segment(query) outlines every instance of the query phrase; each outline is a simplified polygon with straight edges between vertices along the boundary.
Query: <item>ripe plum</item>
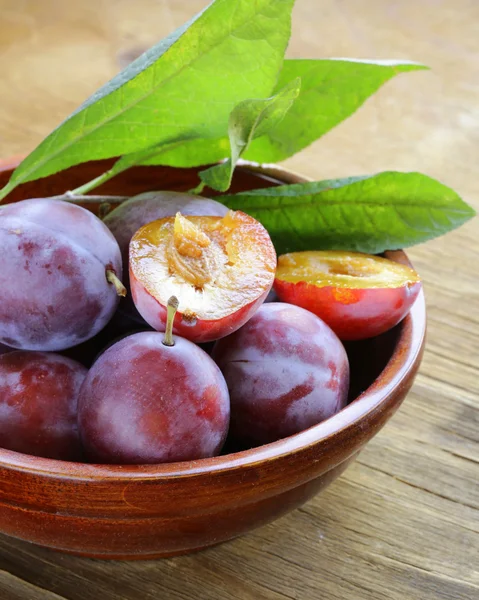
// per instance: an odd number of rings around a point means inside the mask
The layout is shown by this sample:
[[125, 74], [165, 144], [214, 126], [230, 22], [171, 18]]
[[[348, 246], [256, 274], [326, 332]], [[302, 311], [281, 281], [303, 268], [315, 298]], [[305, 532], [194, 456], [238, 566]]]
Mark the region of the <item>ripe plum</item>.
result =
[[336, 251], [311, 251], [286, 254], [279, 257], [274, 287], [275, 291], [281, 300], [304, 308], [311, 311], [325, 321], [342, 340], [358, 340], [376, 336], [389, 330], [405, 317], [420, 292], [422, 285], [416, 272], [408, 266], [377, 256], [354, 252]]
[[113, 315], [118, 304], [118, 294], [121, 289], [122, 262], [118, 244], [106, 226], [92, 213], [71, 203], [50, 199], [31, 199], [8, 205], [0, 209], [0, 243], [2, 250], [0, 257], [0, 342], [18, 349], [54, 351], [72, 347], [92, 337], [103, 328]]
[[200, 343], [215, 340], [231, 333], [243, 325], [256, 311], [264, 301], [273, 283], [276, 264], [276, 254], [268, 233], [258, 221], [241, 211], [230, 211], [223, 217], [185, 217], [179, 213], [174, 217], [162, 219], [148, 224], [136, 232], [130, 244], [130, 277], [132, 296], [136, 306], [145, 320], [158, 331], [164, 331], [166, 319], [166, 302], [171, 295], [175, 295], [180, 303], [175, 322], [174, 332], [192, 341]]
[[268, 443], [304, 430], [331, 416], [344, 407], [347, 401], [349, 381], [349, 365], [344, 347], [330, 328], [320, 319], [304, 309], [284, 303], [267, 303], [240, 329], [231, 335], [216, 342], [212, 355], [221, 369], [228, 385], [231, 403], [231, 435], [234, 440], [244, 445], [253, 446]]
[[23, 351], [15, 351], [0, 356], [0, 446], [7, 449], [43, 457], [67, 460], [81, 460], [82, 452], [77, 425], [77, 403], [79, 390], [87, 372], [86, 368], [71, 359], [51, 353]]
[[217, 365], [202, 349], [187, 340], [177, 337], [173, 345], [167, 344], [167, 337], [157, 332], [142, 332], [124, 338], [106, 350], [98, 359], [90, 370], [81, 389], [79, 401], [79, 429], [88, 457], [95, 462], [133, 464], [173, 462], [210, 457], [219, 453], [226, 438], [229, 420], [229, 397], [225, 381]]

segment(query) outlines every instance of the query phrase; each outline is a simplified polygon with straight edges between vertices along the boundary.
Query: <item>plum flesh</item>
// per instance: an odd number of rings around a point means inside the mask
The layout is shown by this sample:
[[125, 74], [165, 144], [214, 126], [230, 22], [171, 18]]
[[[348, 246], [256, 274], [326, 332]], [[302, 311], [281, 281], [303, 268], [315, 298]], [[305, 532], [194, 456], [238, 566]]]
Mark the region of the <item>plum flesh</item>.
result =
[[[224, 216], [228, 211], [227, 207], [220, 203], [210, 199], [189, 194], [171, 191], [158, 191], [139, 194], [122, 203], [104, 217], [103, 221], [111, 231], [118, 243], [121, 251], [124, 268], [124, 284], [129, 288], [128, 264], [129, 258], [129, 243], [135, 232], [143, 226], [153, 221], [167, 217], [174, 216], [178, 211], [185, 215], [210, 216]], [[140, 327], [146, 324], [136, 309], [129, 293], [120, 303], [120, 307], [126, 318], [128, 317]]]
[[421, 289], [422, 285], [416, 272], [408, 266], [377, 256], [354, 252], [336, 251], [310, 251], [286, 254], [279, 257], [274, 287], [275, 291], [281, 300], [304, 308], [312, 312], [325, 321], [342, 340], [359, 340], [373, 337], [386, 332], [402, 320], [410, 310]]
[[118, 242], [122, 255], [124, 265], [128, 265], [128, 249], [130, 241], [136, 231], [146, 224], [159, 219], [174, 216], [178, 211], [185, 215], [208, 216], [224, 216], [228, 211], [227, 207], [213, 200], [179, 192], [167, 191], [159, 191], [140, 194], [124, 202], [105, 216], [103, 220]]
[[132, 296], [138, 311], [149, 324], [158, 331], [164, 331], [166, 320], [166, 305], [169, 297], [173, 295], [179, 299], [179, 309], [175, 319], [174, 332], [196, 343], [213, 341], [231, 333], [243, 325], [254, 313], [264, 301], [273, 283], [276, 265], [276, 254], [268, 232], [257, 220], [240, 211], [229, 211], [225, 217], [185, 217], [179, 213], [173, 218], [167, 218], [152, 222], [138, 230], [130, 243], [130, 277]]

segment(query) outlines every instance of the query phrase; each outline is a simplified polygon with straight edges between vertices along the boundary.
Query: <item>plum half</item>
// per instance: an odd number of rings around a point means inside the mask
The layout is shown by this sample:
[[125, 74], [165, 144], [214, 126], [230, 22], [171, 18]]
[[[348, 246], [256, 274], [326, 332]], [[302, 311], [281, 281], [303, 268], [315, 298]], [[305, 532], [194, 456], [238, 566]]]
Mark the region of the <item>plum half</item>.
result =
[[279, 257], [274, 288], [280, 300], [302, 307], [312, 312], [325, 321], [342, 340], [358, 340], [376, 336], [390, 329], [402, 320], [409, 311], [421, 288], [421, 282], [416, 272], [408, 266], [377, 256], [354, 252], [334, 251], [311, 251], [286, 254]]
[[[153, 221], [167, 217], [173, 217], [179, 210], [183, 215], [210, 216], [224, 216], [228, 211], [227, 207], [220, 203], [210, 199], [190, 194], [172, 191], [153, 191], [137, 195], [122, 203], [104, 217], [103, 221], [113, 234], [119, 245], [125, 270], [123, 282], [129, 290], [129, 277], [127, 268], [129, 259], [129, 244], [135, 232], [143, 226]], [[120, 301], [118, 310], [124, 321], [130, 320], [130, 327], [141, 327], [145, 324], [135, 307], [130, 294]]]
[[228, 335], [243, 325], [256, 311], [265, 299], [272, 286], [276, 265], [276, 254], [267, 230], [255, 219], [240, 211], [230, 211], [223, 217], [184, 217], [179, 213], [173, 218], [165, 218], [145, 225], [134, 236], [130, 244], [130, 282], [133, 299], [140, 314], [156, 331], [164, 331], [166, 320], [166, 305], [169, 297], [175, 295], [179, 300], [179, 309], [175, 319], [174, 332], [194, 342], [208, 342]]

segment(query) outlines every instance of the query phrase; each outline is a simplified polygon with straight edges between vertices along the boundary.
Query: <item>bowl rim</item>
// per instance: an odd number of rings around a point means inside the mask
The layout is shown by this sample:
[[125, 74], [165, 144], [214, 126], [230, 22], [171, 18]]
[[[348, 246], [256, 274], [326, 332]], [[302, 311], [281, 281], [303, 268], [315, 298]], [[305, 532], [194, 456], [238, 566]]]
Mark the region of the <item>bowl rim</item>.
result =
[[[333, 436], [359, 426], [374, 412], [385, 407], [394, 396], [394, 392], [402, 386], [417, 366], [424, 346], [426, 330], [426, 315], [424, 293], [422, 288], [407, 317], [398, 325], [399, 333], [393, 353], [384, 369], [372, 384], [339, 412], [324, 421], [301, 432], [274, 442], [255, 448], [209, 458], [174, 463], [129, 465], [117, 465], [78, 463], [38, 457], [0, 448], [0, 468], [30, 473], [34, 475], [65, 478], [71, 480], [159, 480], [207, 475], [249, 467], [280, 459], [325, 443]], [[238, 164], [239, 169], [259, 173], [275, 182], [296, 183], [311, 181], [311, 179], [275, 164], [263, 164], [240, 160]], [[14, 169], [21, 162], [17, 156], [0, 161], [0, 172]], [[385, 253], [389, 258], [409, 262], [405, 252], [398, 250]]]

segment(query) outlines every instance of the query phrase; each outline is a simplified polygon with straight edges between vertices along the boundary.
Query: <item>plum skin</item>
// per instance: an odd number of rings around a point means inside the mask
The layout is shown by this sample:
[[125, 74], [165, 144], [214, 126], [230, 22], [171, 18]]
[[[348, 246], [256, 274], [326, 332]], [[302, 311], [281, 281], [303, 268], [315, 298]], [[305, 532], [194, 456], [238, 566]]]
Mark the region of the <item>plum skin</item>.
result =
[[[174, 319], [174, 332], [178, 335], [191, 339], [198, 343], [206, 343], [217, 340], [230, 334], [245, 324], [264, 302], [270, 291], [271, 287], [266, 290], [256, 299], [227, 316], [213, 320], [195, 318], [193, 322], [188, 322], [179, 312]], [[130, 269], [130, 279], [133, 283], [131, 290], [133, 300], [140, 314], [148, 317], [148, 324], [158, 331], [164, 331], [167, 318], [167, 309], [156, 301], [156, 300], [136, 278], [134, 274]]]
[[389, 330], [397, 324], [406, 316], [417, 297], [422, 287], [421, 282], [408, 283], [402, 286], [387, 288], [342, 288], [331, 286], [320, 287], [304, 282], [292, 283], [275, 278], [274, 289], [281, 300], [301, 307], [312, 312], [325, 321], [333, 330], [341, 340], [361, 340], [379, 335]]
[[244, 446], [250, 447], [273, 442], [306, 429], [333, 415], [346, 405], [349, 385], [349, 364], [345, 349], [333, 331], [320, 319], [304, 309], [284, 303], [265, 303], [245, 326], [231, 335], [216, 342], [212, 355], [222, 371], [230, 391], [231, 413], [230, 434], [234, 440]]
[[230, 409], [227, 386], [217, 365], [200, 347], [177, 336], [173, 347], [163, 345], [163, 335], [157, 332], [141, 332], [124, 338], [106, 350], [93, 365], [82, 386], [79, 397], [78, 416], [80, 435], [89, 459], [98, 463], [149, 464], [190, 460], [214, 456], [220, 452], [227, 435]]
[[0, 446], [7, 449], [42, 457], [64, 460], [78, 461], [82, 459], [83, 454], [77, 426], [77, 404], [79, 391], [87, 372], [86, 368], [71, 359], [51, 353], [24, 351], [16, 351], [0, 356]]
[[77, 361], [89, 368], [104, 351], [119, 340], [129, 335], [143, 331], [153, 331], [143, 320], [139, 323], [134, 320], [119, 307], [105, 327], [97, 334], [93, 337], [78, 345], [67, 349], [61, 352], [61, 355]]
[[8, 205], [0, 210], [0, 242], [3, 251], [0, 260], [0, 342], [18, 349], [52, 351], [62, 350], [76, 345], [92, 337], [103, 328], [112, 316], [118, 304], [118, 296], [114, 287], [106, 278], [107, 269], [113, 270], [120, 279], [122, 274], [122, 263], [118, 244], [106, 226], [92, 213], [71, 203], [49, 199], [30, 199]]

